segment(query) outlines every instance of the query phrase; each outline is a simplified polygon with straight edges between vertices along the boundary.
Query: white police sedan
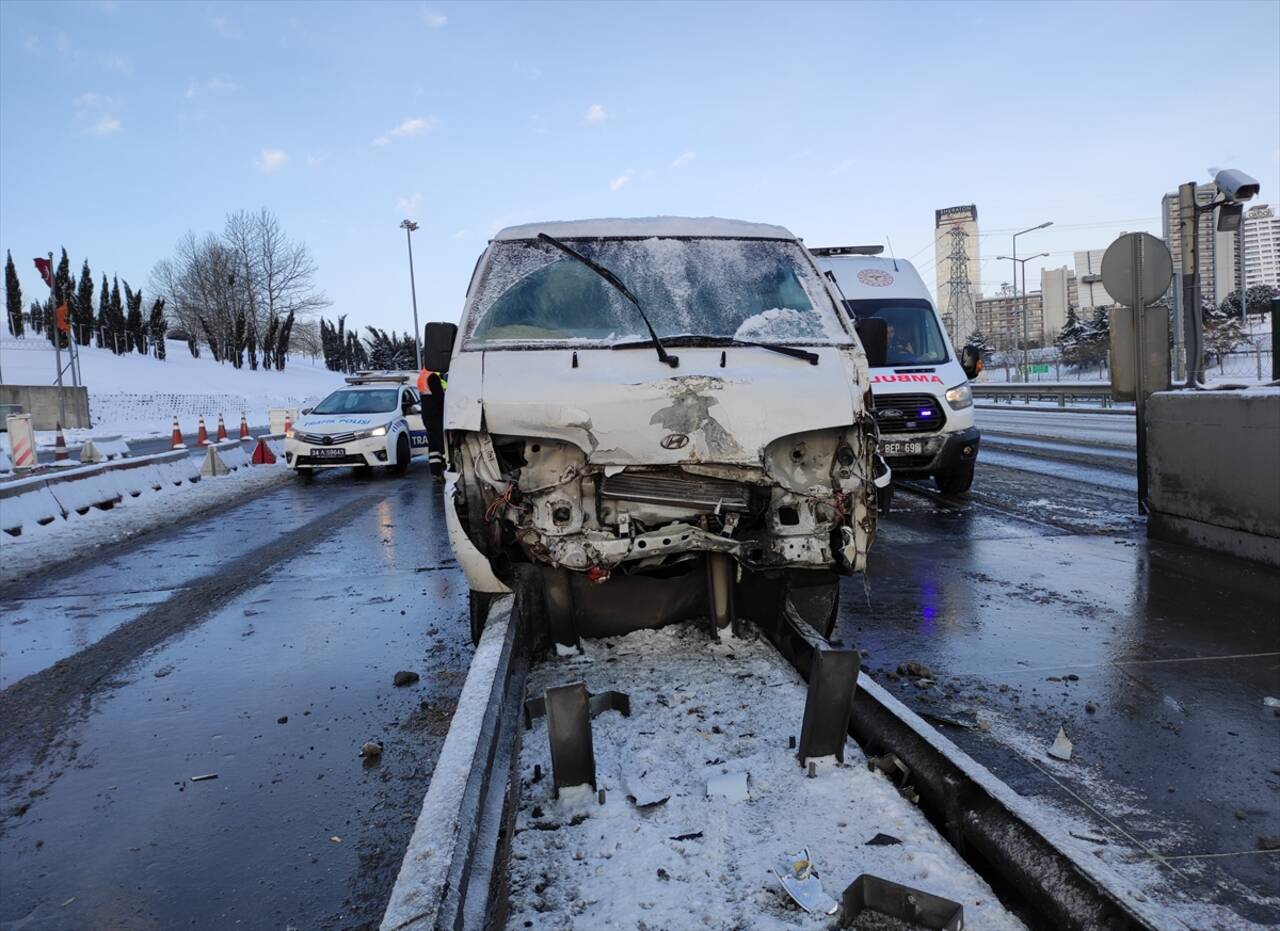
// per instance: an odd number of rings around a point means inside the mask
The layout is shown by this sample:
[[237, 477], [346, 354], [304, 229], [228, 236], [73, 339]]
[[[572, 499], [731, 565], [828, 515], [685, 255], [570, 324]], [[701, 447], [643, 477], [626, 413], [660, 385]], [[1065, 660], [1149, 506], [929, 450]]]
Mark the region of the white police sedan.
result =
[[313, 408], [306, 410], [286, 434], [285, 457], [287, 465], [303, 476], [321, 468], [382, 466], [395, 473], [404, 473], [413, 457], [424, 457], [428, 454], [427, 434], [417, 390], [409, 384], [410, 375], [397, 373], [363, 373], [348, 378], [346, 387], [336, 390]]

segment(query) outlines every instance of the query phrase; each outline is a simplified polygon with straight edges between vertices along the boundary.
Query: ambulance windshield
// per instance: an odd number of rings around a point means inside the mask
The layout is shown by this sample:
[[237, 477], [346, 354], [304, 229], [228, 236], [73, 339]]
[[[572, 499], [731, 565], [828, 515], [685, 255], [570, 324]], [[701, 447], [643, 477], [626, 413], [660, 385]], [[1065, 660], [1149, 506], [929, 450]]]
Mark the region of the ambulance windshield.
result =
[[857, 319], [878, 318], [886, 321], [887, 335], [886, 367], [942, 364], [948, 361], [947, 348], [932, 307], [928, 301], [917, 299], [877, 299], [873, 300], [845, 300], [846, 309]]

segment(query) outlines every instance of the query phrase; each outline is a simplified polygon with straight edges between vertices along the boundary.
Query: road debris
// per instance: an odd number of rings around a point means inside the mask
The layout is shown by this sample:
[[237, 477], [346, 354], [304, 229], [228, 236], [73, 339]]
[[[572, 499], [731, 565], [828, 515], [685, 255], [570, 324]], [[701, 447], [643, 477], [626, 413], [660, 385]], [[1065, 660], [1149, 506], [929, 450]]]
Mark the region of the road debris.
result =
[[899, 838], [883, 833], [878, 833], [869, 840], [865, 842], [864, 846], [889, 846], [902, 844], [902, 842]]
[[193, 776], [190, 779], [191, 782], [197, 782], [218, 779], [218, 773], [208, 773], [210, 774], [205, 774]]
[[342, 844], [342, 837], [335, 835], [329, 838], [329, 841], [336, 844]]
[[417, 672], [405, 670], [401, 670], [394, 673], [393, 686], [400, 687], [410, 685], [420, 681], [420, 676]]
[[732, 802], [739, 802], [747, 800], [749, 796], [748, 787], [748, 774], [744, 772], [729, 772], [711, 776], [706, 783], [706, 794], [708, 798], [722, 797]]
[[824, 891], [819, 877], [813, 869], [810, 854], [806, 847], [797, 853], [781, 858], [772, 870], [783, 888], [796, 903], [807, 912], [832, 915], [839, 909], [839, 903]]
[[384, 748], [381, 741], [370, 740], [366, 742], [361, 746], [359, 756], [366, 758], [377, 758], [381, 756]]
[[1048, 755], [1056, 759], [1064, 761], [1070, 761], [1073, 749], [1073, 743], [1067, 738], [1064, 728], [1060, 726], [1058, 733], [1051, 746], [1047, 751]]
[[1280, 850], [1280, 834], [1273, 836], [1262, 836], [1258, 838], [1257, 843], [1258, 850]]
[[277, 718], [277, 724], [288, 724], [288, 716], [284, 715]]

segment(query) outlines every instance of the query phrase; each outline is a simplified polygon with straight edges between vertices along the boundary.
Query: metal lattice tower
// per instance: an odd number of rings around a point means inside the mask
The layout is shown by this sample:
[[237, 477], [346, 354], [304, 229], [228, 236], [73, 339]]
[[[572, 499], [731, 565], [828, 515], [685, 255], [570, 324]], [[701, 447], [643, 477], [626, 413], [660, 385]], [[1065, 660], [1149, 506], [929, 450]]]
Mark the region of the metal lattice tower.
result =
[[948, 297], [945, 316], [951, 329], [952, 343], [958, 346], [977, 328], [976, 315], [968, 269], [967, 232], [959, 227], [954, 227], [950, 230], [951, 248], [947, 259], [949, 264]]

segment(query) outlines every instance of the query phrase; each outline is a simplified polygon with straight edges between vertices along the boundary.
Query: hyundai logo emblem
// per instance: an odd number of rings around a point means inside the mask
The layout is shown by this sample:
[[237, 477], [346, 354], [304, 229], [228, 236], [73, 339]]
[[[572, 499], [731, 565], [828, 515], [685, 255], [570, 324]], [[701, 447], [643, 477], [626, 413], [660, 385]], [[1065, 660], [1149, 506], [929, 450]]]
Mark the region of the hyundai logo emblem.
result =
[[672, 433], [664, 437], [661, 441], [662, 448], [669, 450], [681, 449], [687, 445], [689, 441], [689, 436], [681, 433]]

